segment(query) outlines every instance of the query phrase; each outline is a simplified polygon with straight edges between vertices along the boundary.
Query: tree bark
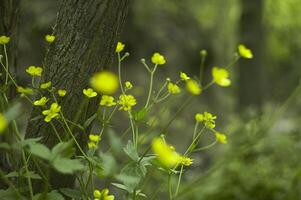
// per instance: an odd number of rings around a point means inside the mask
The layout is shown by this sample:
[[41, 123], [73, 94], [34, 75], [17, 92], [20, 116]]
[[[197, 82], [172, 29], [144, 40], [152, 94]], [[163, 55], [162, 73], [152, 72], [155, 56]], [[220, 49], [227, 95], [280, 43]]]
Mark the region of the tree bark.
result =
[[[9, 36], [11, 39], [10, 43], [7, 46], [7, 51], [10, 69], [13, 74], [16, 74], [17, 70], [18, 45], [18, 39], [19, 17], [19, 12], [20, 0], [0, 0], [0, 36], [3, 35]], [[8, 160], [7, 152], [1, 151], [0, 154], [0, 168], [5, 172], [13, 171], [16, 163], [17, 159]], [[15, 140], [12, 134], [4, 134], [0, 136], [0, 141], [11, 143]], [[0, 79], [0, 84], [4, 86], [5, 78], [5, 74], [3, 69], [1, 69], [2, 75]], [[9, 100], [13, 98], [15, 90], [10, 90], [7, 92]], [[0, 53], [1, 55], [5, 55], [1, 44]], [[3, 188], [4, 185], [0, 179], [0, 188]], [[4, 108], [0, 108], [0, 112], [4, 112]], [[3, 98], [1, 93], [1, 98]]]
[[[60, 103], [62, 107], [62, 111], [67, 119], [73, 119], [77, 112], [81, 103], [84, 99], [82, 92], [83, 89], [88, 87], [89, 83], [89, 79], [93, 73], [105, 68], [110, 68], [113, 62], [116, 44], [127, 13], [129, 1], [125, 0], [64, 0], [61, 5], [54, 30], [55, 40], [50, 46], [45, 58], [44, 65], [44, 75], [42, 78], [43, 82], [51, 81], [53, 86], [58, 89], [63, 89], [67, 90], [67, 94]], [[43, 136], [42, 142], [48, 146], [51, 147], [58, 142], [56, 137], [49, 124], [40, 119], [35, 121], [30, 121], [27, 128], [26, 138], [37, 137]], [[52, 188], [67, 187], [72, 187], [74, 183], [74, 177], [59, 175], [53, 172], [50, 177]], [[42, 114], [40, 110], [35, 107], [32, 113], [32, 117]], [[90, 105], [87, 116], [93, 111], [97, 109], [96, 105]], [[83, 137], [77, 137], [81, 145], [88, 143]], [[63, 129], [59, 124], [54, 124], [62, 135]], [[81, 136], [84, 134], [78, 130], [74, 133]]]
[[263, 80], [264, 76], [263, 63], [263, 57], [264, 37], [262, 21], [262, 15], [263, 11], [264, 1], [260, 0], [241, 0], [242, 9], [242, 13], [240, 25], [241, 37], [241, 42], [247, 45], [252, 50], [254, 54], [254, 58], [249, 60], [241, 59], [240, 63], [239, 72], [239, 103], [240, 109], [244, 109], [248, 107], [252, 107], [260, 111], [262, 103], [263, 95]]
[[10, 66], [10, 70], [16, 73], [17, 68], [18, 46], [18, 32], [19, 24], [20, 4], [20, 0], [1, 0], [0, 3], [0, 35], [5, 35], [10, 36], [11, 40], [8, 46], [7, 44], [8, 52], [8, 58], [10, 62], [9, 64]]

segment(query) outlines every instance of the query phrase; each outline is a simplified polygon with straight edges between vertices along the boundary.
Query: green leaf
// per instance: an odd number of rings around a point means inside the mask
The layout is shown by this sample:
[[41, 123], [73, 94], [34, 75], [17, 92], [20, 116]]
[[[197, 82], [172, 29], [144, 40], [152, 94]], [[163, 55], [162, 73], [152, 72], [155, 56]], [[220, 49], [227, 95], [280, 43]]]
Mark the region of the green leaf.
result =
[[58, 171], [65, 174], [71, 174], [75, 172], [76, 171], [84, 169], [84, 166], [79, 160], [75, 159], [71, 159], [59, 157], [57, 157], [52, 163], [53, 167]]
[[139, 157], [135, 147], [134, 146], [131, 140], [129, 140], [125, 148], [123, 149], [126, 154], [134, 161], [138, 161]]
[[96, 119], [97, 115], [97, 113], [94, 114], [86, 120], [83, 126], [85, 127], [83, 128], [86, 128]]
[[64, 194], [65, 196], [70, 197], [74, 199], [82, 199], [82, 195], [81, 191], [75, 189], [67, 188], [62, 188], [61, 187], [60, 192]]
[[11, 148], [11, 146], [7, 143], [0, 143], [0, 149], [10, 150]]
[[36, 121], [45, 117], [43, 115], [39, 115], [37, 116], [36, 116], [30, 119], [30, 121]]
[[[112, 154], [108, 153], [106, 154], [101, 154], [100, 156], [100, 160], [98, 161], [102, 168], [99, 170], [96, 169], [96, 172], [99, 177], [107, 177], [115, 174], [117, 170], [117, 164]], [[98, 169], [100, 169], [99, 167]]]
[[110, 147], [111, 147], [113, 152], [116, 153], [121, 153], [122, 151], [122, 146], [123, 146], [121, 138], [117, 136], [113, 129], [108, 129], [107, 131], [108, 135], [107, 133], [109, 139]]
[[40, 193], [35, 195], [33, 199], [34, 200], [64, 200], [64, 197], [59, 193], [55, 190], [54, 190], [49, 193]]
[[21, 197], [19, 198], [17, 194], [12, 188], [7, 188], [9, 189], [0, 189], [0, 200], [23, 200], [27, 199], [25, 197]]
[[24, 147], [25, 146], [29, 146], [35, 144], [42, 139], [42, 137], [39, 137], [35, 138], [31, 138], [23, 140], [18, 143], [22, 144], [20, 145]]
[[30, 148], [29, 151], [34, 155], [44, 159], [49, 160], [51, 157], [51, 153], [49, 149], [44, 145], [42, 144], [37, 143], [35, 144], [30, 144]]
[[140, 110], [136, 112], [134, 110], [133, 113], [132, 112], [135, 121], [141, 121], [146, 117], [147, 113], [147, 109], [145, 108], [143, 108]]
[[118, 183], [110, 183], [113, 185], [118, 188], [123, 190], [128, 191], [128, 189], [125, 185]]
[[132, 193], [134, 189], [138, 186], [142, 177], [144, 177], [144, 173], [141, 171], [140, 166], [135, 162], [131, 162], [124, 167], [121, 172], [116, 178], [122, 182], [126, 187], [130, 193]]
[[5, 177], [10, 178], [17, 177], [21, 176], [26, 178], [29, 176], [32, 179], [41, 179], [41, 177], [38, 173], [37, 175], [34, 171], [29, 171], [29, 173], [27, 177], [27, 173], [23, 170], [23, 171], [19, 173], [15, 171], [9, 173], [5, 175]]
[[18, 103], [16, 103], [10, 107], [8, 111], [4, 114], [7, 120], [10, 121], [14, 120], [15, 119], [21, 114], [22, 109], [22, 105], [19, 101]]
[[53, 160], [57, 157], [64, 157], [69, 158], [73, 155], [74, 151], [73, 146], [72, 148], [73, 142], [71, 140], [67, 142], [61, 142], [57, 144], [52, 148], [51, 152], [52, 156], [52, 160]]

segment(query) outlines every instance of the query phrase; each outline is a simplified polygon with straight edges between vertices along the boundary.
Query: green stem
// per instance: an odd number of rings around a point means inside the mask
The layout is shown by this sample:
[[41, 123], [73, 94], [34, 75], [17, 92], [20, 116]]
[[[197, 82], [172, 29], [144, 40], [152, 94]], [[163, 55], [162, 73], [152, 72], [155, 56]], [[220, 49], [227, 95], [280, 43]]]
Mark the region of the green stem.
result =
[[206, 56], [202, 56], [201, 61], [200, 70], [199, 74], [200, 84], [202, 85], [204, 73], [204, 67]]
[[150, 72], [151, 76], [150, 77], [150, 83], [148, 95], [146, 103], [144, 107], [145, 108], [147, 108], [149, 104], [151, 97], [153, 85], [153, 82], [154, 74], [156, 70], [158, 65], [156, 64], [153, 70], [153, 71]]
[[54, 125], [50, 120], [50, 123], [59, 141], [62, 142], [62, 140]]
[[198, 120], [195, 125], [193, 135], [193, 140], [196, 136], [197, 131], [199, 124]]
[[130, 120], [130, 122], [132, 130], [133, 143], [134, 143], [136, 149], [137, 151], [138, 141], [138, 135], [136, 135], [135, 131], [134, 120], [133, 122], [133, 117], [130, 111], [128, 111], [129, 116]]
[[194, 152], [205, 150], [210, 148], [216, 144], [217, 143], [217, 139], [214, 139], [216, 140], [212, 143], [203, 147], [197, 149], [191, 150]]
[[6, 72], [7, 75], [12, 81], [16, 88], [17, 87], [19, 86], [17, 84], [11, 75], [8, 70], [2, 62], [0, 62]]
[[[67, 129], [67, 131], [70, 135], [78, 148], [84, 157], [89, 161], [88, 157], [87, 156], [84, 152], [83, 150], [77, 141], [70, 128], [63, 114], [62, 110], [59, 111], [59, 112]], [[52, 96], [56, 103], [58, 103], [58, 102], [54, 94], [53, 95], [53, 91], [51, 91]]]
[[176, 189], [174, 197], [174, 200], [177, 196], [180, 185], [181, 180], [183, 172], [183, 166], [184, 168], [183, 164], [181, 167], [179, 176]]
[[121, 75], [121, 62], [120, 53], [118, 52], [117, 56], [118, 54], [118, 72], [119, 80], [120, 88], [122, 92], [122, 94], [126, 94], [125, 93], [122, 82]]
[[9, 71], [8, 58], [6, 47], [5, 43], [3, 46], [4, 47], [4, 51], [6, 63], [7, 73], [6, 74], [5, 85], [7, 85], [8, 81], [9, 76], [8, 78]]
[[33, 192], [31, 179], [29, 175], [28, 164], [26, 160], [25, 154], [23, 149], [22, 151], [22, 160], [23, 160], [26, 173], [27, 176], [26, 176], [28, 184], [29, 189], [30, 197], [31, 200], [33, 199]]
[[169, 196], [169, 200], [172, 200], [173, 199], [172, 195], [172, 191], [171, 178], [171, 174], [169, 174], [168, 177], [168, 188]]
[[21, 195], [14, 185], [5, 175], [1, 168], [0, 169], [0, 176], [1, 180], [2, 180], [15, 192], [19, 199], [22, 199]]

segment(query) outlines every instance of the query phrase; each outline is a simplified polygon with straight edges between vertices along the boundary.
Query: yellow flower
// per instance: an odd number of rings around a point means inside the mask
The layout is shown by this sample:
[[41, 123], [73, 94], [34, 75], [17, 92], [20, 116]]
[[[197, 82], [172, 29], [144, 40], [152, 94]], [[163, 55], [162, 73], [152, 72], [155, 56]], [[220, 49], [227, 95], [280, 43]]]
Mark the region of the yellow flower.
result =
[[106, 106], [110, 107], [116, 105], [116, 102], [114, 102], [114, 97], [106, 95], [103, 95], [101, 98], [100, 105], [102, 106]]
[[96, 142], [98, 142], [102, 139], [101, 138], [99, 135], [95, 135], [91, 134], [89, 136], [90, 141], [98, 143]]
[[117, 102], [121, 107], [120, 106], [119, 110], [130, 111], [132, 107], [132, 106], [136, 105], [137, 102], [136, 101], [135, 97], [131, 95], [125, 95], [123, 94], [119, 96], [119, 100]]
[[164, 142], [162, 138], [154, 138], [152, 142], [152, 149], [153, 151], [156, 155], [158, 160], [165, 166], [170, 168], [175, 166], [181, 162], [181, 156], [167, 144]]
[[185, 166], [191, 166], [189, 165], [193, 164], [193, 159], [183, 156], [181, 156], [181, 164]]
[[60, 97], [64, 97], [66, 95], [67, 91], [66, 90], [60, 89], [59, 91], [58, 89], [58, 94]]
[[8, 124], [8, 122], [4, 115], [1, 113], [0, 114], [0, 133], [2, 133], [6, 128]]
[[103, 71], [93, 75], [90, 81], [90, 83], [93, 89], [100, 93], [110, 95], [114, 94], [117, 90], [119, 86], [118, 78], [117, 77], [114, 73], [107, 71]]
[[251, 50], [246, 47], [245, 45], [241, 44], [238, 46], [238, 51], [240, 56], [244, 58], [249, 59], [253, 58], [253, 54]]
[[125, 46], [122, 42], [118, 42], [116, 46], [116, 50], [115, 51], [116, 53], [120, 53], [122, 50], [123, 52], [123, 50]]
[[37, 106], [45, 106], [48, 101], [49, 100], [45, 97], [43, 97], [38, 100], [34, 101], [34, 105]]
[[215, 82], [219, 85], [223, 87], [226, 87], [231, 85], [231, 80], [227, 77], [229, 77], [229, 72], [225, 69], [217, 67], [213, 67], [212, 70], [212, 74], [214, 82]]
[[164, 56], [159, 53], [155, 52], [157, 53], [154, 53], [151, 59], [151, 60], [154, 64], [161, 65], [165, 64], [166, 62], [165, 58], [164, 57]]
[[132, 89], [133, 86], [130, 81], [126, 81], [125, 83], [125, 87], [127, 90]]
[[52, 103], [49, 109], [47, 110], [45, 110], [41, 113], [44, 115], [46, 115], [44, 119], [46, 121], [44, 122], [49, 122], [54, 118], [58, 117], [59, 115], [59, 114], [61, 107], [56, 103]]
[[5, 44], [9, 43], [10, 39], [10, 37], [3, 35], [1, 36], [0, 37], [0, 43], [1, 45], [5, 45]]
[[226, 144], [227, 143], [227, 139], [226, 135], [218, 132], [216, 132], [215, 135], [217, 141], [223, 144]]
[[97, 144], [94, 142], [88, 142], [88, 147], [89, 149], [93, 149], [97, 147]]
[[33, 90], [32, 89], [27, 87], [25, 88], [21, 86], [18, 86], [17, 88], [17, 92], [24, 94], [29, 94], [29, 95], [33, 93]]
[[101, 192], [99, 190], [95, 189], [93, 193], [94, 198], [100, 198], [101, 196]]
[[215, 128], [215, 120], [217, 117], [212, 114], [208, 112], [204, 112], [203, 114], [197, 113], [195, 116], [196, 121], [199, 122], [203, 122], [206, 127], [211, 128]]
[[186, 87], [187, 91], [191, 93], [193, 95], [197, 95], [201, 94], [202, 90], [198, 83], [194, 80], [191, 79], [186, 82]]
[[29, 66], [26, 70], [27, 73], [32, 76], [41, 76], [43, 71], [43, 68], [41, 67]]
[[170, 82], [169, 82], [167, 86], [169, 93], [173, 94], [177, 94], [181, 92], [181, 90], [177, 85]]
[[50, 82], [42, 83], [40, 86], [41, 89], [46, 89], [50, 87], [52, 83], [49, 81]]
[[93, 89], [89, 88], [87, 89], [83, 89], [83, 94], [87, 96], [88, 98], [92, 98], [97, 96], [97, 94]]
[[53, 35], [47, 35], [46, 34], [45, 39], [48, 43], [50, 43], [54, 42], [55, 38], [55, 36]]
[[180, 72], [180, 76], [181, 80], [186, 81], [187, 81], [191, 78], [185, 73], [183, 72]]
[[95, 189], [93, 193], [94, 199], [95, 200], [112, 200], [116, 199], [114, 197], [114, 195], [109, 195], [109, 189], [105, 188], [107, 189], [102, 189], [104, 190], [100, 191], [96, 189]]

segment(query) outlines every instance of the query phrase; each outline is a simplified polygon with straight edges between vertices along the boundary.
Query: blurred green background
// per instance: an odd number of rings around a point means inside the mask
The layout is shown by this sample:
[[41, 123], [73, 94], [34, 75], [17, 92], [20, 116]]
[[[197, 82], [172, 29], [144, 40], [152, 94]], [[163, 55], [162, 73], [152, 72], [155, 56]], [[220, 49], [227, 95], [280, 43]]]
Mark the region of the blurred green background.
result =
[[[189, 144], [189, 137], [185, 136], [192, 131], [195, 112], [210, 111], [218, 116], [217, 128], [228, 135], [228, 144], [219, 146], [194, 156], [195, 162], [191, 169], [185, 175], [179, 198], [185, 199], [197, 199], [216, 200], [220, 199], [239, 200], [296, 200], [301, 199], [301, 148], [300, 125], [301, 97], [299, 83], [301, 75], [300, 63], [301, 51], [301, 0], [138, 0], [132, 0], [127, 20], [120, 39], [126, 44], [126, 50], [132, 55], [125, 62], [125, 76], [137, 86], [134, 92], [142, 96], [140, 87], [147, 87], [147, 74], [140, 62], [141, 58], [149, 59], [153, 52], [158, 51], [167, 57], [167, 64], [160, 68], [158, 78], [162, 81], [168, 77], [175, 81], [182, 70], [192, 76], [198, 76], [201, 61], [200, 50], [206, 49], [208, 53], [205, 65], [205, 80], [210, 81], [210, 71], [212, 66], [225, 66], [232, 60], [238, 44], [243, 43], [253, 50], [254, 59], [240, 62], [231, 69], [231, 78], [234, 84], [229, 88], [221, 88], [214, 86], [195, 101], [188, 111], [182, 114], [172, 125], [168, 139], [180, 150]], [[28, 0], [21, 3], [19, 68], [21, 73], [28, 65], [41, 65], [45, 50], [44, 35], [52, 30], [59, 7], [59, 0]], [[160, 120], [167, 119], [183, 100], [182, 96]], [[151, 194], [158, 189], [155, 181], [145, 194]], [[27, 82], [26, 76], [21, 76], [21, 82]], [[204, 138], [203, 144], [207, 144], [209, 139]]]

